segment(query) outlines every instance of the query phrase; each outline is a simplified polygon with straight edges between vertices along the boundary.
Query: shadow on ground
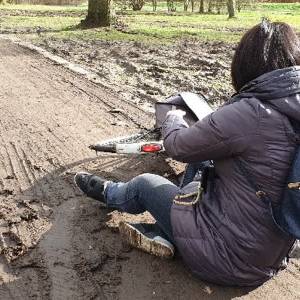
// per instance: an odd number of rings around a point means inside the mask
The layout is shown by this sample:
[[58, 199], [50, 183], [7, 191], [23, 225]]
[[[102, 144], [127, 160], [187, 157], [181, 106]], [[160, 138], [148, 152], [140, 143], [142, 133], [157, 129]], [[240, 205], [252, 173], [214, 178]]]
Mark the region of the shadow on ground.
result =
[[74, 187], [73, 176], [76, 171], [83, 169], [116, 180], [127, 180], [143, 172], [150, 172], [172, 177], [173, 171], [162, 157], [123, 157], [112, 155], [106, 155], [102, 157], [81, 160], [67, 165], [57, 165], [53, 162], [55, 168], [38, 179], [31, 188], [11, 199], [17, 203], [14, 216], [24, 213], [24, 204], [29, 216], [26, 221], [24, 218], [8, 224], [10, 234], [6, 235], [6, 247], [3, 251], [9, 263], [2, 258], [1, 264], [2, 282], [0, 286], [0, 299], [151, 299], [231, 299], [248, 293], [250, 289], [231, 288], [221, 287], [203, 282], [189, 273], [178, 256], [175, 260], [163, 260], [135, 250], [130, 250], [122, 244], [117, 229], [117, 222], [123, 219], [134, 221], [150, 220], [150, 215], [144, 214], [136, 217], [109, 211], [96, 201], [86, 198]]

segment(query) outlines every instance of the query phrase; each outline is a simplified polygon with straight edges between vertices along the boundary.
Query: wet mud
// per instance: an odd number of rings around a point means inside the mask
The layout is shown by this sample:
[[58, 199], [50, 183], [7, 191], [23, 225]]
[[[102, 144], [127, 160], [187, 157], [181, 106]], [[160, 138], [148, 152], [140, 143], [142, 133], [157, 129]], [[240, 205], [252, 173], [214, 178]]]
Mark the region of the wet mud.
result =
[[[174, 78], [166, 71], [173, 68], [157, 66], [140, 61], [139, 68], [152, 68], [150, 72], [172, 77], [171, 84], [154, 95], [148, 94], [146, 89], [139, 94], [142, 83], [133, 76], [125, 86], [131, 91], [120, 96], [121, 84], [117, 75], [103, 75], [103, 84], [96, 85], [33, 52], [6, 41], [0, 40], [0, 70], [1, 78], [0, 105], [0, 292], [0, 299], [196, 299], [231, 299], [235, 298], [250, 299], [300, 299], [300, 260], [292, 260], [287, 270], [257, 289], [226, 288], [203, 282], [193, 276], [184, 266], [180, 257], [170, 260], [163, 260], [123, 246], [116, 226], [121, 220], [142, 221], [151, 221], [151, 216], [144, 214], [136, 217], [107, 210], [99, 203], [83, 196], [73, 183], [73, 174], [79, 170], [87, 170], [114, 180], [125, 180], [144, 172], [152, 172], [172, 178], [174, 170], [163, 156], [128, 157], [107, 154], [97, 156], [86, 147], [95, 141], [138, 131], [142, 127], [152, 127], [152, 115], [144, 110], [141, 102], [162, 97], [176, 90]], [[157, 79], [158, 84], [149, 81], [150, 90], [163, 84]], [[108, 84], [116, 78], [115, 87], [109, 88]], [[120, 51], [138, 51], [134, 48], [125, 48]], [[102, 74], [107, 74], [108, 65], [104, 65]], [[132, 68], [120, 63], [120, 68]], [[68, 57], [75, 60], [75, 52]], [[131, 61], [135, 65], [140, 58]], [[162, 57], [161, 61], [171, 63]], [[77, 61], [83, 61], [80, 55]]]

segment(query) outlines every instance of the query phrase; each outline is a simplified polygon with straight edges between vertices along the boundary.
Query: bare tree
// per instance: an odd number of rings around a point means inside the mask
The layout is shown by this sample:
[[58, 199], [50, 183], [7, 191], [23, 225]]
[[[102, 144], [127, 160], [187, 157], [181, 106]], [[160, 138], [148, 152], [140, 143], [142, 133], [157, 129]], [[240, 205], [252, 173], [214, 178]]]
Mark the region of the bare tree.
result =
[[140, 11], [143, 7], [145, 3], [145, 1], [143, 0], [131, 0], [129, 1], [131, 8], [132, 6], [133, 11]]
[[[240, 11], [243, 8], [250, 7], [254, 7], [254, 6], [257, 1], [258, 0], [199, 0], [199, 13], [203, 13], [207, 10], [208, 13], [216, 13], [220, 14], [223, 12], [227, 11], [230, 19], [236, 16], [236, 10]], [[192, 0], [183, 0], [186, 1], [194, 1]]]
[[[236, 0], [236, 7], [239, 13], [243, 8], [249, 7], [248, 8], [250, 7], [255, 8], [255, 3], [259, 1], [256, 0]], [[280, 1], [284, 2], [284, 0], [282, 0]]]
[[204, 12], [204, 0], [200, 0], [199, 11], [199, 13], [203, 14]]
[[214, 6], [213, 0], [209, 0], [208, 3], [208, 13], [212, 13], [213, 9], [213, 4]]
[[235, 0], [228, 0], [227, 3], [228, 12], [229, 18], [234, 18], [235, 16]]
[[189, 4], [190, 0], [184, 0], [184, 11], [186, 12], [188, 9]]
[[174, 0], [167, 0], [168, 13], [169, 12], [175, 12], [176, 11], [176, 7], [174, 3]]
[[218, 14], [222, 14], [221, 13], [222, 8], [224, 5], [223, 1], [217, 1], [215, 5], [216, 6], [216, 10]]
[[157, 9], [157, 0], [152, 0], [153, 10], [154, 11], [158, 10]]
[[89, 0], [88, 3], [88, 13], [85, 20], [82, 21], [83, 26], [94, 27], [109, 26], [111, 23], [111, 18], [112, 10], [111, 8], [112, 4], [112, 0]]

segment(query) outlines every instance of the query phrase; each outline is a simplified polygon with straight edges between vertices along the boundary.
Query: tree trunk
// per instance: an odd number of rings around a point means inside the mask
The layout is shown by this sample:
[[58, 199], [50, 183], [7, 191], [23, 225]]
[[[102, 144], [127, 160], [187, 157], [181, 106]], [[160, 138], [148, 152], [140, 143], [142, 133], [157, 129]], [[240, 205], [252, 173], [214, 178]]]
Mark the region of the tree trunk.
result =
[[237, 0], [236, 5], [238, 12], [240, 12], [242, 7], [242, 1], [241, 0]]
[[235, 16], [235, 0], [228, 0], [227, 2], [227, 6], [228, 10], [229, 18], [234, 18]]
[[189, 1], [191, 0], [184, 0], [184, 11], [187, 12], [189, 4]]
[[195, 0], [191, 0], [191, 6], [192, 12], [194, 12], [195, 2]]
[[157, 0], [152, 0], [153, 9], [154, 13], [157, 9]]
[[112, 0], [89, 0], [88, 3], [88, 14], [86, 18], [83, 22], [83, 25], [90, 27], [94, 27], [109, 26], [111, 23], [111, 15], [112, 9], [111, 11]]
[[209, 0], [208, 7], [208, 13], [212, 13], [212, 7], [213, 5], [212, 0]]
[[203, 14], [204, 12], [204, 0], [200, 0], [200, 2], [199, 13]]

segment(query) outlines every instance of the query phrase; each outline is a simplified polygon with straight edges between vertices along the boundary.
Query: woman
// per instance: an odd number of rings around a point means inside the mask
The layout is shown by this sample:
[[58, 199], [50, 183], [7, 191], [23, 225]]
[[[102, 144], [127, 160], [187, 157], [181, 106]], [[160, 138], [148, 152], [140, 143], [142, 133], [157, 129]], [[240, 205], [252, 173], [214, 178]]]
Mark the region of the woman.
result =
[[[246, 33], [238, 45], [232, 63], [231, 72], [233, 85], [237, 93], [228, 103], [193, 126], [189, 128], [183, 119], [183, 113], [179, 111], [169, 113], [162, 128], [165, 148], [169, 156], [179, 161], [190, 163], [209, 160], [214, 160], [214, 175], [205, 193], [197, 193], [198, 183], [192, 182], [182, 190], [164, 178], [149, 174], [139, 176], [126, 183], [112, 183], [87, 173], [78, 173], [75, 177], [76, 184], [89, 196], [104, 202], [108, 206], [134, 214], [149, 211], [157, 221], [156, 225], [161, 231], [160, 235], [154, 234], [157, 230], [143, 225], [123, 224], [119, 230], [126, 233], [131, 243], [145, 250], [164, 256], [172, 255], [174, 245], [192, 271], [204, 280], [227, 285], [253, 286], [261, 284], [276, 274], [295, 241], [280, 231], [273, 222], [268, 206], [253, 187], [253, 182], [277, 204], [280, 200], [295, 149], [295, 134], [291, 123], [300, 121], [300, 57], [298, 37], [286, 23], [274, 23], [264, 20]], [[241, 165], [249, 171], [246, 175], [242, 170]]]

